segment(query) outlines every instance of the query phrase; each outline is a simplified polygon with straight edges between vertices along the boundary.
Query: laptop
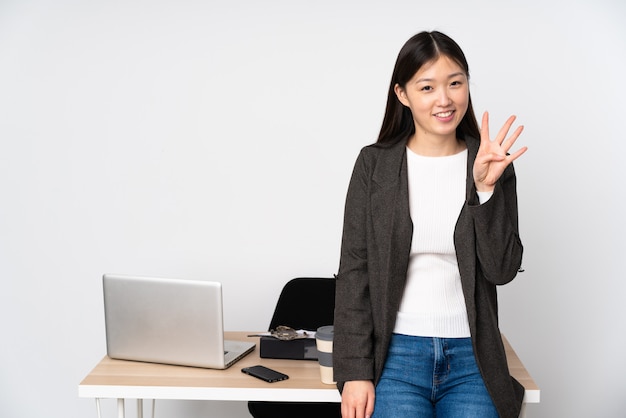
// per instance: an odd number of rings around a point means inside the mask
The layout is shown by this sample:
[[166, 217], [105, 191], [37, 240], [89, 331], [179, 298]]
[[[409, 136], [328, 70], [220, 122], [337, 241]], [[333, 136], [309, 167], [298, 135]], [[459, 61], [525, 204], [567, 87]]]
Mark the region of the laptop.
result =
[[198, 367], [216, 369], [226, 369], [255, 349], [255, 342], [224, 341], [223, 325], [222, 285], [218, 282], [105, 274], [103, 278], [103, 284], [107, 353], [110, 358], [118, 359]]

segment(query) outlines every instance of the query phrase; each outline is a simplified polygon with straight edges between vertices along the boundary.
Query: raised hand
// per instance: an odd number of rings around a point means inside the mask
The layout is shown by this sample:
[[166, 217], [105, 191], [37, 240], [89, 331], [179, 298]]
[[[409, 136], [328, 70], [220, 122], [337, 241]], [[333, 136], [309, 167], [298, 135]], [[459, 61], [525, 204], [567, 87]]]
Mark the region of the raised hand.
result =
[[523, 126], [517, 127], [511, 136], [506, 138], [511, 127], [516, 118], [515, 116], [509, 117], [493, 141], [489, 137], [489, 117], [488, 112], [484, 112], [482, 120], [480, 146], [473, 167], [473, 175], [477, 191], [484, 192], [493, 191], [495, 184], [509, 164], [526, 152], [527, 147], [523, 147], [507, 156], [507, 154], [523, 130]]

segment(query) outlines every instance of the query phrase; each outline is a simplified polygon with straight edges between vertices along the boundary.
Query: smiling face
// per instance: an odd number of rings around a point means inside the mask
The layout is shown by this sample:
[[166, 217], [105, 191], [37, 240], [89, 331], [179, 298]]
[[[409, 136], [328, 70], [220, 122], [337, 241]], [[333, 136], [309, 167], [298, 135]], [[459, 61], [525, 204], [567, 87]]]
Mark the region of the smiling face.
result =
[[458, 151], [458, 142], [456, 136], [456, 129], [467, 111], [469, 102], [469, 92], [468, 79], [464, 70], [453, 60], [444, 55], [423, 65], [404, 86], [396, 85], [395, 92], [400, 102], [411, 110], [415, 126], [415, 134], [409, 141], [409, 146], [416, 151], [425, 147], [436, 153], [436, 149], [441, 149], [444, 154]]

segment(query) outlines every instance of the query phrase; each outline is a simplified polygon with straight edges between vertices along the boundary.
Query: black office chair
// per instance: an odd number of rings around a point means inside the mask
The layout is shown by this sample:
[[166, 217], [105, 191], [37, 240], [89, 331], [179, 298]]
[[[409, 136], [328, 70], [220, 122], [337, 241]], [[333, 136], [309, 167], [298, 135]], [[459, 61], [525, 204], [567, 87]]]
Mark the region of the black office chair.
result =
[[[329, 278], [296, 278], [289, 281], [284, 287], [279, 297], [269, 328], [271, 330], [280, 325], [288, 326], [296, 329], [315, 330], [321, 326], [333, 324], [335, 300], [335, 279]], [[249, 401], [248, 410], [254, 418], [336, 418], [341, 418], [340, 403], [288, 402], [271, 402]]]

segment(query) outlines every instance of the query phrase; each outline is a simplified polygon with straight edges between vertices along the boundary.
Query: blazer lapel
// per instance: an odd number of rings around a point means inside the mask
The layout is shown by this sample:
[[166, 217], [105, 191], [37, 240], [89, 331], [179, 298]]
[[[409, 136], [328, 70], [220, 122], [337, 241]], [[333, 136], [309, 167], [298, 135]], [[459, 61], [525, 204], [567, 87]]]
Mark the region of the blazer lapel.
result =
[[382, 149], [373, 174], [372, 192], [371, 196], [373, 227], [376, 243], [379, 250], [381, 279], [386, 281], [387, 295], [386, 303], [390, 304], [390, 309], [383, 310], [390, 316], [384, 319], [388, 327], [393, 327], [397, 310], [400, 304], [405, 285], [413, 230], [413, 225], [410, 217], [408, 191], [408, 179], [405, 142], [401, 142], [389, 148]]
[[467, 215], [468, 205], [475, 205], [479, 204], [474, 183], [473, 174], [473, 166], [478, 150], [479, 142], [472, 138], [466, 138], [465, 142], [468, 150], [467, 170], [466, 181], [466, 200], [458, 219], [455, 227], [454, 236], [455, 249], [460, 273], [462, 286], [471, 330], [475, 330], [476, 322], [475, 304], [474, 300], [475, 286], [476, 263], [474, 225], [470, 215]]

